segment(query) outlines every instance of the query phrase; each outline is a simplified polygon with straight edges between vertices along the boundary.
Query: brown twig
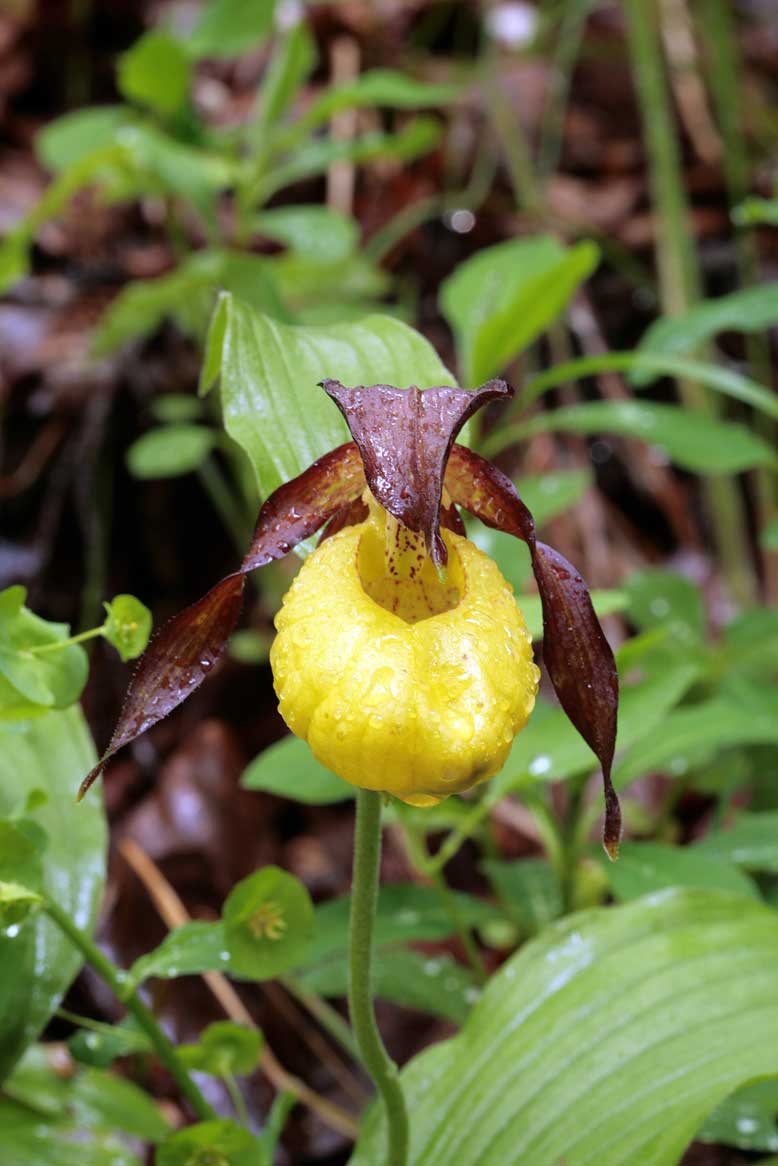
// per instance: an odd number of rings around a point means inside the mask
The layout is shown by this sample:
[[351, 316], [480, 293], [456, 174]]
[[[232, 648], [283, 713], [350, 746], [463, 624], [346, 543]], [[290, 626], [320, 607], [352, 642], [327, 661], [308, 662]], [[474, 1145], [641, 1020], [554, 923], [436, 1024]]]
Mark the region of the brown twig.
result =
[[[352, 1140], [356, 1139], [359, 1127], [352, 1116], [335, 1104], [322, 1097], [301, 1080], [283, 1067], [265, 1042], [261, 1055], [260, 1067], [271, 1084], [279, 1091], [291, 1093], [316, 1113], [327, 1125]], [[176, 892], [153, 861], [133, 839], [125, 837], [119, 845], [120, 852], [144, 886], [168, 928], [178, 927], [190, 921], [191, 917]], [[258, 1027], [232, 985], [221, 972], [208, 972], [203, 975], [203, 979], [230, 1019], [254, 1029]]]

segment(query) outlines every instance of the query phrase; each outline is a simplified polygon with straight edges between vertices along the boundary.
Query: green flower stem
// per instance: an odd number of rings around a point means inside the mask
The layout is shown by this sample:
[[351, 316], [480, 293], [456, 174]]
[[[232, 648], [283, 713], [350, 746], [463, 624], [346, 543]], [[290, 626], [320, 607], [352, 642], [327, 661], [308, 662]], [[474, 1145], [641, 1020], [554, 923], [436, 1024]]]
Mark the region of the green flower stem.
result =
[[381, 794], [358, 788], [356, 798], [356, 824], [351, 903], [349, 951], [349, 1005], [352, 1025], [362, 1060], [373, 1080], [385, 1106], [388, 1135], [386, 1166], [407, 1166], [409, 1133], [407, 1111], [397, 1068], [385, 1049], [375, 1020], [370, 979], [373, 931], [378, 892], [381, 839]]
[[209, 1120], [216, 1115], [180, 1061], [175, 1047], [164, 1032], [159, 1023], [134, 990], [129, 988], [124, 973], [113, 964], [87, 934], [78, 928], [57, 903], [47, 900], [43, 907], [46, 913], [98, 973], [119, 1000], [123, 1003], [152, 1043], [159, 1059], [168, 1070], [199, 1120]]

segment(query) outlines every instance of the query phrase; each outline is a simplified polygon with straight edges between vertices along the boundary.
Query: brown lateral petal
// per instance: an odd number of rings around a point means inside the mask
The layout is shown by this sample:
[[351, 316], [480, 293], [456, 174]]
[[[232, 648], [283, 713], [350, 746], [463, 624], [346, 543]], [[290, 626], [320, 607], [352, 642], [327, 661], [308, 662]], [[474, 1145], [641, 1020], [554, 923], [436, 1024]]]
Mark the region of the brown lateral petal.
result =
[[513, 390], [502, 380], [492, 380], [473, 391], [441, 386], [421, 390], [415, 386], [405, 389], [384, 385], [345, 387], [336, 380], [326, 379], [320, 383], [341, 410], [362, 456], [367, 481], [374, 496], [395, 518], [411, 529], [424, 534], [427, 549], [438, 567], [446, 562], [446, 550], [439, 531], [439, 515], [444, 472], [454, 439], [464, 423], [481, 406], [494, 399], [511, 397]]
[[79, 790], [79, 800], [84, 796], [110, 757], [172, 711], [201, 684], [219, 658], [240, 614], [245, 580], [243, 574], [235, 573], [222, 580], [201, 599], [167, 622], [153, 637], [131, 679], [119, 719], [108, 747], [99, 762], [85, 778]]
[[588, 590], [580, 575], [563, 556], [536, 539], [533, 517], [518, 495], [510, 479], [483, 458], [460, 445], [453, 446], [444, 482], [455, 504], [463, 506], [489, 526], [522, 538], [529, 546], [542, 605], [544, 626], [543, 653], [546, 667], [565, 713], [595, 754], [602, 765], [606, 811], [603, 840], [606, 851], [612, 859], [617, 856], [621, 830], [621, 816], [618, 798], [612, 785], [611, 774], [617, 726], [618, 680], [614, 657], [594, 611]]
[[346, 527], [360, 523], [366, 520], [369, 514], [369, 508], [361, 497], [347, 504], [337, 511], [329, 521], [322, 532], [319, 541], [319, 545], [327, 539]]
[[238, 622], [247, 572], [281, 557], [324, 524], [330, 517], [360, 496], [366, 484], [359, 451], [354, 443], [346, 443], [319, 459], [300, 476], [276, 490], [262, 506], [250, 549], [237, 572], [226, 577], [202, 598], [172, 619], [153, 637], [132, 678], [118, 722], [106, 752], [81, 785], [78, 798], [83, 797], [110, 757], [176, 708], [206, 679]]
[[296, 478], [280, 486], [265, 502], [260, 511], [251, 546], [242, 563], [241, 571], [245, 573], [284, 556], [296, 545], [314, 533], [338, 511], [360, 497], [367, 484], [359, 451], [353, 441], [339, 446], [320, 458]]
[[567, 716], [599, 759], [602, 767], [606, 810], [603, 843], [610, 859], [617, 857], [621, 833], [621, 815], [618, 797], [612, 785], [611, 774], [616, 735], [618, 702], [618, 676], [613, 655], [593, 608], [589, 592], [581, 576], [562, 555], [542, 542], [536, 542], [532, 552], [533, 568], [541, 597], [543, 613], [543, 657], [554, 687]]

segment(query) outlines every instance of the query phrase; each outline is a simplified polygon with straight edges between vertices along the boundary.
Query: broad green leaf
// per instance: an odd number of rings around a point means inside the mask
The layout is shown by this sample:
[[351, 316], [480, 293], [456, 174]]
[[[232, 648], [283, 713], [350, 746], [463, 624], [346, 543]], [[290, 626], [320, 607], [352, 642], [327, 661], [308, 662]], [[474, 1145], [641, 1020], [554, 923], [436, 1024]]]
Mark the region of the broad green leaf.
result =
[[615, 896], [619, 901], [627, 901], [674, 886], [726, 891], [756, 898], [760, 897], [755, 883], [732, 863], [706, 855], [697, 847], [678, 847], [652, 842], [628, 843], [621, 845], [618, 863], [602, 862]]
[[647, 569], [631, 575], [625, 585], [630, 620], [641, 629], [667, 625], [669, 633], [676, 642], [687, 643], [699, 642], [703, 635], [705, 622], [705, 611], [699, 588], [688, 579], [676, 572], [659, 569]]
[[726, 627], [723, 645], [717, 646], [723, 660], [723, 666], [727, 673], [735, 672], [767, 677], [778, 676], [778, 611], [757, 608], [744, 613]]
[[265, 1160], [262, 1143], [244, 1128], [226, 1119], [215, 1119], [210, 1121], [191, 1125], [171, 1135], [158, 1149], [154, 1161], [156, 1166], [257, 1166]]
[[[649, 327], [641, 339], [638, 349], [638, 353], [676, 353], [691, 354], [713, 336], [725, 331], [753, 332], [769, 328], [778, 323], [778, 283], [769, 283], [747, 288], [701, 303], [678, 315], [660, 318]], [[639, 370], [632, 374], [633, 384], [642, 385], [651, 383], [660, 373]]]
[[257, 980], [270, 979], [301, 964], [307, 956], [314, 925], [314, 911], [308, 892], [300, 881], [278, 867], [267, 866], [238, 883], [225, 902], [222, 915], [230, 972], [242, 978]]
[[[43, 789], [48, 796], [46, 801], [29, 810], [29, 817], [48, 834], [48, 843], [42, 854], [44, 892], [58, 903], [81, 929], [91, 929], [104, 874], [105, 824], [99, 797], [95, 791], [78, 806], [74, 798], [82, 777], [96, 761], [96, 754], [79, 708], [50, 712], [18, 731], [0, 730], [0, 814], [7, 815], [32, 791]], [[81, 957], [47, 917], [40, 915], [26, 923], [15, 936], [0, 935], [0, 1081], [7, 1074], [26, 1047], [35, 1039], [58, 1005], [81, 964]]]
[[206, 57], [226, 58], [238, 55], [261, 44], [272, 30], [276, 0], [208, 0], [199, 21], [187, 39], [187, 47], [194, 60]]
[[631, 401], [599, 401], [559, 408], [551, 412], [539, 414], [520, 424], [503, 428], [489, 445], [490, 454], [518, 440], [525, 440], [539, 433], [562, 431], [588, 435], [613, 434], [640, 439], [664, 450], [671, 460], [683, 468], [702, 473], [735, 473], [760, 465], [778, 465], [778, 457], [768, 444], [740, 424], [713, 419], [672, 405]]
[[695, 850], [713, 859], [732, 862], [748, 870], [778, 873], [778, 810], [756, 813], [740, 813], [731, 827], [711, 832], [695, 846]]
[[141, 1158], [119, 1139], [112, 1130], [85, 1131], [66, 1117], [50, 1120], [24, 1105], [0, 1096], [0, 1128], [2, 1132], [3, 1152], [10, 1166], [141, 1166]]
[[[371, 980], [374, 994], [378, 997], [421, 1012], [446, 1019], [457, 1025], [463, 1024], [471, 1008], [480, 994], [470, 971], [457, 963], [449, 955], [421, 953], [404, 947], [392, 947], [375, 952], [371, 968]], [[348, 984], [348, 968], [345, 960], [331, 960], [295, 975], [295, 981], [300, 987], [326, 997], [346, 997]]]
[[[185, 334], [202, 345], [219, 291], [230, 291], [258, 309], [280, 319], [288, 318], [273, 276], [273, 265], [266, 257], [215, 250], [201, 251], [186, 259], [169, 275], [132, 282], [113, 300], [93, 334], [92, 347], [96, 356], [108, 355], [123, 344], [151, 336], [167, 318], [173, 319]], [[161, 398], [154, 406], [161, 406]]]
[[[482, 1166], [528, 1166], [675, 1166], [706, 1115], [737, 1087], [756, 1077], [778, 1073], [778, 932], [773, 911], [747, 898], [702, 891], [664, 892], [628, 906], [590, 911], [555, 923], [504, 965], [492, 979], [459, 1035], [418, 1055], [401, 1073], [407, 1096], [413, 1098], [410, 1157], [415, 1166], [449, 1166], [454, 1161]], [[384, 1160], [383, 1110], [372, 1109], [349, 1166], [376, 1166]]]
[[130, 980], [136, 985], [151, 977], [171, 979], [186, 975], [193, 975], [215, 970], [227, 970], [229, 958], [223, 926], [221, 922], [192, 921], [172, 930], [157, 948], [141, 957], [134, 963], [129, 973]]
[[[534, 781], [552, 781], [584, 773], [593, 769], [597, 764], [593, 754], [561, 710], [539, 699], [528, 725], [515, 740], [504, 768], [491, 784], [491, 794], [496, 797]], [[621, 687], [617, 740], [617, 757], [665, 723], [667, 716], [699, 676], [700, 666], [696, 660], [677, 659], [639, 682]]]
[[209, 455], [218, 441], [216, 431], [203, 426], [180, 424], [161, 426], [150, 430], [135, 441], [127, 450], [126, 459], [128, 469], [133, 476], [140, 479], [150, 479], [179, 476], [197, 470]]
[[253, 1073], [257, 1066], [262, 1048], [263, 1039], [260, 1031], [229, 1021], [220, 1021], [210, 1024], [201, 1034], [197, 1043], [179, 1046], [178, 1052], [187, 1067], [219, 1077], [246, 1075]]
[[164, 117], [170, 117], [182, 111], [188, 103], [192, 77], [192, 67], [185, 45], [175, 37], [162, 30], [149, 30], [119, 57], [117, 67], [117, 86], [126, 100], [146, 106]]
[[768, 693], [750, 703], [738, 703], [718, 697], [694, 706], [674, 710], [642, 737], [614, 766], [613, 783], [618, 787], [624, 787], [638, 777], [650, 772], [663, 771], [680, 777], [722, 749], [749, 744], [778, 744], [778, 705], [773, 694]]
[[[646, 353], [638, 351], [612, 352], [580, 358], [557, 365], [533, 377], [523, 388], [522, 403], [525, 409], [543, 393], [567, 382], [608, 372], [621, 371], [631, 373], [646, 372], [658, 375], [695, 380], [717, 392], [750, 405], [769, 416], [778, 418], [778, 396], [760, 384], [727, 368], [701, 361], [660, 353]], [[492, 453], [498, 448], [504, 448], [505, 434], [498, 434], [493, 442], [486, 443]]]
[[509, 915], [518, 925], [524, 935], [533, 935], [562, 914], [563, 906], [559, 879], [546, 859], [526, 858], [512, 861], [492, 859], [483, 860], [481, 866]]
[[147, 1094], [131, 1082], [117, 1075], [91, 1068], [81, 1068], [67, 1076], [57, 1073], [45, 1045], [31, 1047], [4, 1086], [4, 1090], [13, 1100], [27, 1105], [34, 1112], [51, 1119], [68, 1119], [72, 1124], [71, 1134], [84, 1136], [87, 1132], [117, 1131], [143, 1141], [158, 1142], [169, 1133], [170, 1128], [157, 1106]]
[[106, 194], [115, 199], [125, 199], [156, 194], [180, 197], [199, 213], [206, 223], [214, 221], [216, 196], [234, 183], [237, 165], [226, 156], [215, 151], [186, 144], [152, 124], [139, 122], [118, 131], [117, 140], [123, 152], [126, 171], [114, 187], [108, 184]]
[[[389, 280], [386, 274], [363, 254], [355, 253], [339, 261], [322, 262], [295, 251], [268, 258], [273, 277], [283, 301], [294, 314], [295, 322], [302, 322], [302, 315], [308, 306], [330, 313], [331, 318], [319, 322], [332, 323], [354, 319], [343, 309], [355, 304], [360, 308], [362, 318], [369, 314], [371, 300], [375, 300], [388, 290]], [[336, 292], [337, 298], [327, 299], [328, 288]]]
[[513, 481], [520, 496], [532, 513], [537, 527], [541, 527], [553, 518], [565, 512], [578, 502], [593, 483], [593, 476], [589, 468], [569, 471], [559, 471], [519, 477]]
[[103, 627], [103, 635], [117, 651], [124, 663], [141, 655], [147, 646], [151, 632], [152, 624], [151, 612], [134, 596], [122, 593], [103, 605], [108, 615]]
[[256, 312], [230, 295], [223, 295], [212, 323], [203, 373], [203, 389], [209, 389], [216, 375], [220, 375], [224, 421], [228, 434], [243, 448], [252, 463], [261, 497], [265, 497], [283, 482], [298, 475], [317, 458], [350, 437], [339, 411], [317, 384], [325, 377], [334, 377], [346, 385], [385, 383], [401, 386], [455, 383], [425, 338], [391, 317], [371, 316], [360, 321], [321, 327], [291, 327]]
[[[412, 884], [388, 884], [381, 887], [375, 918], [374, 942], [377, 949], [401, 943], [442, 940], [450, 937], [456, 929], [449, 912], [434, 888]], [[327, 959], [344, 957], [348, 943], [350, 896], [344, 896], [317, 906], [315, 910], [315, 933], [305, 964], [306, 970]], [[461, 922], [466, 927], [481, 926], [502, 917], [500, 909], [473, 896], [458, 892], [450, 892]]]
[[294, 736], [288, 736], [263, 751], [246, 769], [241, 779], [242, 786], [247, 789], [269, 792], [307, 804], [330, 804], [347, 800], [355, 795], [353, 788], [321, 765], [314, 757], [307, 743]]
[[98, 151], [114, 145], [119, 130], [134, 123], [138, 115], [124, 106], [116, 105], [80, 109], [66, 114], [50, 122], [39, 131], [35, 138], [35, 151], [42, 165], [56, 174]]
[[706, 1118], [696, 1137], [700, 1141], [733, 1146], [746, 1151], [778, 1151], [778, 1080], [773, 1079], [750, 1084], [729, 1097]]
[[254, 225], [257, 232], [314, 261], [322, 263], [337, 263], [346, 259], [356, 250], [359, 239], [359, 229], [354, 219], [343, 213], [325, 206], [313, 205], [288, 205], [265, 210], [255, 218]]
[[567, 250], [552, 237], [541, 236], [536, 238], [511, 240], [482, 250], [461, 264], [442, 285], [440, 300], [442, 310], [455, 334], [463, 383], [472, 387], [499, 373], [555, 320], [565, 308], [577, 288], [595, 269], [599, 258], [598, 248], [592, 242], [583, 242]]

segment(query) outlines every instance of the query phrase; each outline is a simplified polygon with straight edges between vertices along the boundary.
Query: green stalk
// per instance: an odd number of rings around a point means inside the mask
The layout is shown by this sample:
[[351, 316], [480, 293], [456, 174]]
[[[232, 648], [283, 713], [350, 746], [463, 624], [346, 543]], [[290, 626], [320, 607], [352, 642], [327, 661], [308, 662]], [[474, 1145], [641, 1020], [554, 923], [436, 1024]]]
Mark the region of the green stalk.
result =
[[387, 1123], [387, 1149], [386, 1166], [407, 1166], [409, 1134], [407, 1110], [397, 1067], [385, 1049], [375, 1020], [370, 976], [374, 918], [377, 905], [381, 840], [381, 794], [358, 788], [356, 798], [356, 822], [351, 903], [349, 949], [349, 1006], [352, 1025], [362, 1060], [383, 1100]]
[[179, 1059], [176, 1049], [154, 1016], [139, 997], [136, 990], [128, 988], [125, 974], [113, 964], [92, 939], [74, 923], [58, 904], [47, 900], [44, 905], [44, 910], [49, 917], [79, 951], [131, 1014], [139, 1026], [149, 1038], [161, 1062], [168, 1070], [199, 1120], [209, 1120], [216, 1115]]
[[[635, 77], [644, 131], [653, 201], [656, 208], [658, 229], [657, 260], [663, 313], [672, 316], [687, 310], [702, 298], [702, 292], [696, 250], [684, 185], [679, 145], [667, 88], [659, 36], [659, 16], [654, 0], [624, 0], [623, 10], [625, 15], [630, 56]], [[711, 524], [711, 532], [733, 599], [744, 604], [753, 600], [755, 588], [749, 553], [743, 504], [735, 480], [721, 476], [703, 482]], [[717, 415], [717, 406], [704, 387], [695, 381], [680, 379], [677, 384], [684, 407], [707, 416]]]
[[[744, 119], [741, 96], [742, 82], [735, 23], [729, 0], [703, 0], [700, 11], [702, 29], [705, 34], [710, 54], [709, 82], [715, 104], [723, 145], [722, 165], [728, 189], [730, 206], [739, 204], [748, 195], [750, 182], [750, 166], [744, 131]], [[758, 285], [760, 273], [756, 236], [752, 230], [740, 230], [735, 235], [736, 256], [741, 285]], [[755, 472], [755, 479], [760, 528], [766, 526], [778, 512], [775, 477], [764, 468]], [[771, 378], [769, 343], [765, 335], [748, 334], [745, 339], [748, 364], [758, 379], [768, 386]], [[769, 599], [778, 597], [778, 556], [765, 551], [763, 559]], [[759, 432], [769, 442], [775, 446], [778, 427], [766, 418], [757, 417]]]
[[308, 991], [299, 984], [293, 975], [287, 974], [280, 978], [284, 987], [319, 1023], [322, 1027], [354, 1061], [359, 1061], [359, 1052], [351, 1028], [338, 1011], [319, 995]]

